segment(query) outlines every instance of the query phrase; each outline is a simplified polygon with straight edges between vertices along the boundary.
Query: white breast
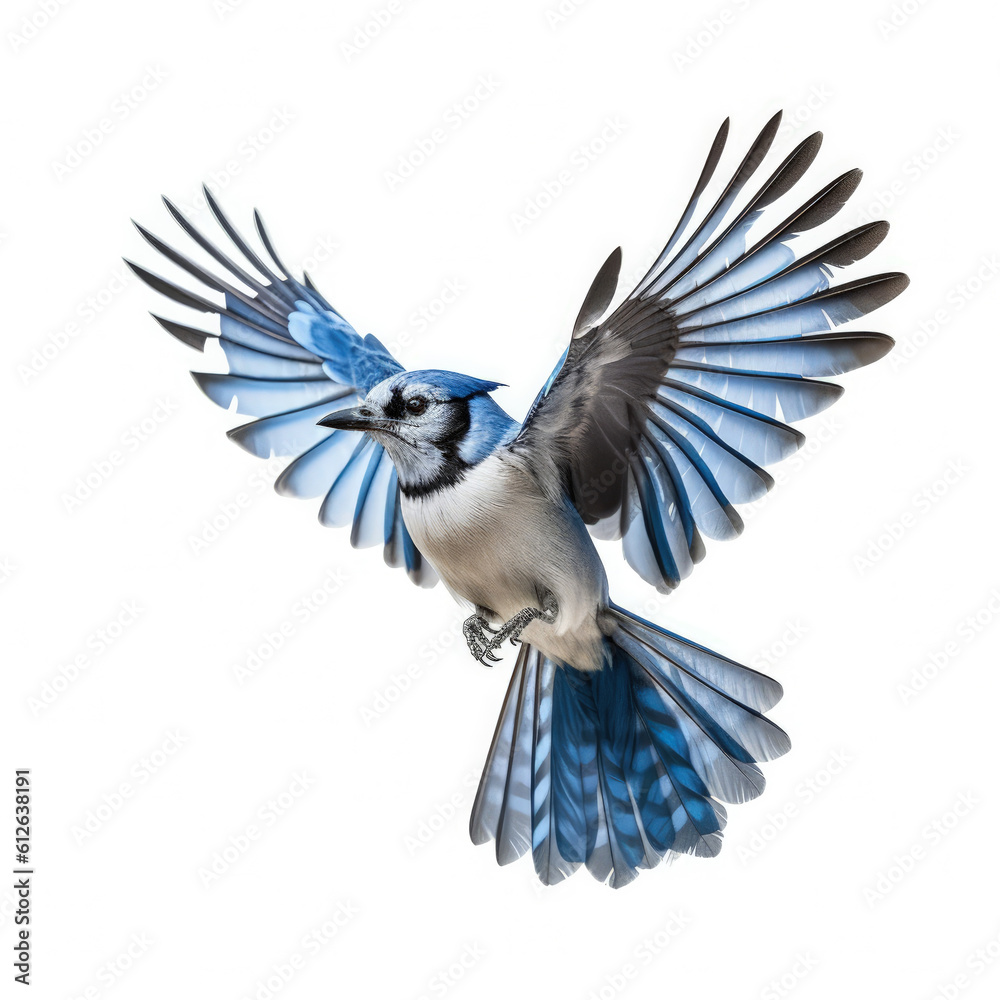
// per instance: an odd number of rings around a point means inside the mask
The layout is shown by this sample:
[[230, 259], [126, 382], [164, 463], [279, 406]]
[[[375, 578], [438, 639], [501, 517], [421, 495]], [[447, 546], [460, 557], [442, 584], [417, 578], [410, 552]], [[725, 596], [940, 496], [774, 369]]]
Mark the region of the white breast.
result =
[[607, 601], [607, 584], [603, 566], [583, 523], [574, 510], [547, 497], [530, 474], [501, 453], [491, 456], [473, 468], [456, 484], [420, 498], [402, 498], [402, 516], [415, 543], [433, 565], [450, 591], [458, 598], [494, 612], [497, 620], [507, 620], [525, 607], [540, 607], [543, 594], [552, 594], [560, 611], [553, 625], [535, 621], [523, 633], [524, 639], [539, 647], [546, 655], [581, 669], [595, 669], [602, 661], [603, 643], [596, 616]]

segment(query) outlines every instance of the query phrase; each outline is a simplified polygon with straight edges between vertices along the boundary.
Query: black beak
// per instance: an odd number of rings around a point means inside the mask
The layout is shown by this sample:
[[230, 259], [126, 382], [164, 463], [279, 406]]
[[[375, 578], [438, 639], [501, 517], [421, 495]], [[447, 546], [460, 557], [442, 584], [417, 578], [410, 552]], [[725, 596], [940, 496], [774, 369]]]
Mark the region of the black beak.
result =
[[384, 429], [387, 422], [382, 418], [377, 417], [367, 406], [362, 405], [355, 407], [342, 409], [334, 411], [318, 421], [318, 425], [335, 429], [368, 431]]

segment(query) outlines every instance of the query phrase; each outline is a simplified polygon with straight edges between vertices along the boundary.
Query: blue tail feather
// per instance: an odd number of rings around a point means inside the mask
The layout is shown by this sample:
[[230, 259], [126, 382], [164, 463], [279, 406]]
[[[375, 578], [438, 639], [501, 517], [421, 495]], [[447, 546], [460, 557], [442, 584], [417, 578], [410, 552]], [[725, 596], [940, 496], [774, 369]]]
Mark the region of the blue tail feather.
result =
[[569, 861], [581, 864], [586, 861], [588, 854], [588, 831], [583, 802], [583, 769], [582, 752], [586, 745], [584, 726], [584, 715], [578, 699], [566, 687], [570, 682], [566, 670], [555, 669], [550, 698], [552, 702], [551, 757], [550, 767], [553, 808], [558, 818], [555, 828], [557, 845], [561, 855]]
[[584, 839], [586, 832], [581, 815], [562, 815], [561, 808], [566, 802], [565, 796], [557, 794], [554, 783], [557, 769], [553, 763], [553, 690], [556, 667], [550, 660], [542, 657], [535, 677], [534, 704], [535, 737], [532, 752], [532, 854], [536, 872], [545, 884], [556, 884], [575, 872], [585, 858], [585, 845], [579, 848], [577, 860], [565, 857], [560, 850], [555, 829], [564, 829], [569, 833], [576, 832]]
[[652, 849], [660, 858], [672, 848], [676, 835], [671, 816], [671, 811], [667, 806], [667, 796], [671, 788], [669, 780], [656, 752], [641, 713], [637, 718], [639, 744], [630, 762], [628, 773], [629, 783], [637, 804], [645, 838]]
[[552, 662], [534, 648], [522, 645], [473, 809], [471, 829], [476, 844], [495, 838], [497, 858], [504, 864], [532, 850], [536, 872], [545, 884], [559, 883], [584, 864], [596, 879], [617, 888], [633, 881], [639, 871], [677, 853], [711, 857], [721, 850], [726, 813], [723, 803], [748, 801], [761, 793], [765, 783], [756, 762], [781, 755], [790, 746], [786, 735], [761, 714], [779, 700], [781, 687], [773, 680], [611, 605], [609, 612], [617, 627], [607, 638], [606, 665], [594, 672]]
[[644, 861], [645, 851], [625, 774], [627, 763], [634, 755], [635, 729], [635, 710], [632, 700], [627, 664], [622, 661], [616, 649], [615, 660], [609, 668], [592, 673], [587, 677], [593, 690], [596, 713], [596, 726], [599, 734], [598, 761], [602, 798], [609, 835], [609, 845], [613, 861], [612, 887], [617, 887], [635, 878], [635, 870]]

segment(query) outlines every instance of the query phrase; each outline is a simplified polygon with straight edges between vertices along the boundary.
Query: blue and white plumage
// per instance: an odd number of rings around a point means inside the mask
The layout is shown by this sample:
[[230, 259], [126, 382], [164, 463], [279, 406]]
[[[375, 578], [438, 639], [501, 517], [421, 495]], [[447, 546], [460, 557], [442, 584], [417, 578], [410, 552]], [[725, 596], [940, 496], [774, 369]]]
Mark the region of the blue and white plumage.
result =
[[803, 435], [788, 425], [833, 404], [843, 390], [822, 379], [876, 361], [893, 346], [882, 333], [831, 331], [887, 302], [904, 289], [908, 279], [895, 272], [832, 285], [833, 272], [868, 255], [887, 234], [885, 222], [863, 226], [797, 258], [789, 243], [834, 216], [859, 183], [859, 171], [846, 172], [754, 239], [771, 203], [794, 187], [819, 151], [820, 133], [803, 140], [738, 207], [778, 132], [779, 114], [766, 125], [711, 208], [695, 223], [699, 202], [715, 172], [729, 132], [724, 122], [679, 225], [646, 275], [609, 315], [622, 258], [616, 249], [587, 292], [567, 351], [520, 425], [490, 397], [498, 384], [443, 370], [405, 371], [374, 336], [360, 336], [305, 278], [299, 283], [282, 263], [255, 212], [266, 261], [238, 233], [206, 190], [212, 213], [243, 259], [231, 260], [167, 202], [175, 221], [227, 272], [223, 279], [139, 227], [152, 246], [223, 299], [214, 301], [132, 264], [141, 279], [183, 306], [219, 315], [218, 334], [156, 316], [167, 331], [197, 349], [217, 337], [229, 363], [229, 374], [194, 374], [211, 400], [255, 418], [228, 433], [255, 456], [293, 455], [275, 486], [284, 495], [321, 498], [320, 521], [350, 527], [353, 546], [383, 544], [385, 560], [425, 587], [440, 580], [476, 612], [466, 624], [472, 653], [482, 660], [507, 637], [523, 639], [472, 811], [471, 834], [477, 844], [493, 839], [500, 864], [531, 852], [541, 881], [555, 884], [584, 864], [595, 877], [618, 888], [671, 852], [713, 856], [720, 850], [726, 804], [754, 799], [765, 787], [758, 763], [785, 753], [789, 738], [764, 715], [782, 696], [779, 683], [615, 606], [592, 537], [621, 538], [626, 561], [663, 593], [677, 586], [706, 553], [702, 537], [729, 539], [743, 530], [735, 505], [758, 499], [774, 482], [763, 467], [786, 458], [802, 444]]

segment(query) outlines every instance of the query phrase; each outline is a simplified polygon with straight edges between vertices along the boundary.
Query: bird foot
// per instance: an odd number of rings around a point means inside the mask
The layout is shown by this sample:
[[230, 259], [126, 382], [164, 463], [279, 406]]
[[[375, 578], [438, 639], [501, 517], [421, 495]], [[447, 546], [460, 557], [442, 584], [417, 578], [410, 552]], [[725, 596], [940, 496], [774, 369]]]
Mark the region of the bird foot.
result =
[[[494, 651], [500, 650], [504, 642], [509, 639], [512, 645], [517, 645], [520, 641], [520, 634], [535, 618], [550, 622], [556, 617], [554, 611], [550, 609], [545, 610], [529, 607], [518, 612], [497, 630], [492, 629], [483, 617], [477, 614], [470, 617], [464, 622], [463, 629], [472, 656], [481, 663], [499, 662], [499, 658], [492, 655]], [[484, 633], [490, 633], [490, 638]]]
[[463, 632], [472, 655], [478, 662], [483, 662], [487, 659], [493, 662], [499, 662], [498, 658], [491, 656], [492, 641], [486, 634], [496, 635], [497, 631], [490, 627], [485, 618], [478, 614], [474, 614], [465, 620], [463, 624]]

